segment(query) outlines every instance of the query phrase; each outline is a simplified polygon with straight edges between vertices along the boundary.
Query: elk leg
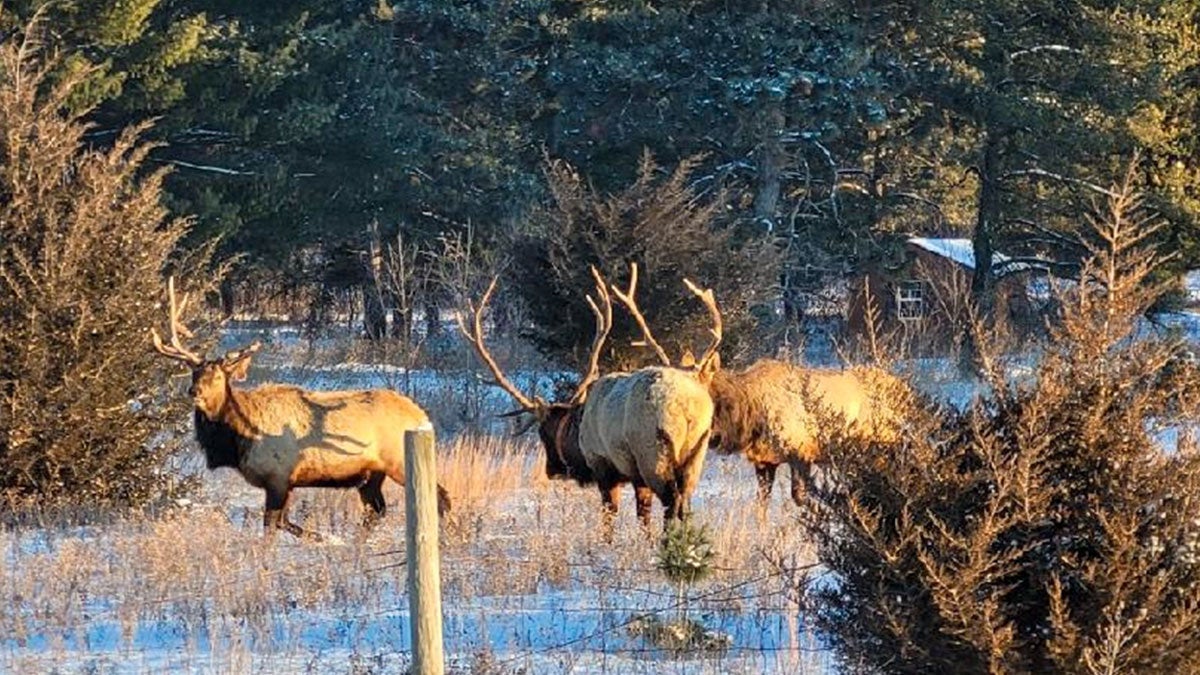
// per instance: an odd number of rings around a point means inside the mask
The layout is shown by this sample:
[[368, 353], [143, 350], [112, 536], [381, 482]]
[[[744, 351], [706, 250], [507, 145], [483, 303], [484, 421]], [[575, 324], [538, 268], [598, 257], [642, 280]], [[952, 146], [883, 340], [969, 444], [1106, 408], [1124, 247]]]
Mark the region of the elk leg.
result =
[[602, 504], [602, 533], [605, 541], [611, 543], [613, 539], [613, 531], [614, 523], [618, 513], [618, 503], [620, 488], [620, 483], [606, 480], [598, 483]]
[[639, 479], [633, 481], [635, 493], [635, 503], [637, 516], [643, 527], [647, 532], [650, 530], [650, 523], [653, 495], [652, 490], [642, 481]]
[[691, 497], [699, 482], [708, 448], [710, 434], [706, 433], [699, 440], [688, 455], [684, 458], [675, 473], [676, 495], [676, 509], [679, 517], [683, 519], [689, 518], [691, 513]]
[[680, 499], [676, 489], [673, 486], [661, 492], [658, 496], [663, 505], [664, 529], [664, 533], [670, 526], [673, 520], [678, 519], [682, 520], [684, 515], [682, 507], [683, 500]]
[[290, 496], [290, 489], [273, 489], [267, 488], [264, 515], [264, 527], [266, 532], [270, 534], [277, 530], [283, 530], [299, 538], [309, 537], [317, 541], [322, 540], [318, 534], [308, 532], [287, 520], [286, 513]]
[[664, 480], [660, 477], [652, 475], [646, 478], [650, 488], [663, 506], [663, 514], [664, 532], [670, 525], [672, 520], [681, 516], [683, 502], [680, 498], [678, 483], [674, 480]]
[[768, 463], [757, 463], [754, 467], [757, 476], [758, 498], [764, 505], [769, 502], [776, 475], [778, 464]]
[[365, 483], [358, 488], [359, 494], [363, 505], [366, 509], [364, 514], [363, 527], [370, 527], [377, 523], [386, 513], [386, 502], [382, 493], [382, 484], [386, 475], [378, 472], [373, 472]]
[[672, 519], [680, 516], [686, 499], [680, 500], [681, 489], [686, 481], [682, 480], [682, 466], [669, 467], [660, 465], [666, 463], [665, 458], [677, 456], [671, 437], [662, 429], [656, 430], [657, 444], [652, 448], [653, 452], [635, 452], [636, 468], [642, 479], [659, 499], [663, 506], [664, 527], [669, 526]]
[[443, 515], [451, 510], [452, 502], [448, 492], [439, 483], [436, 487], [437, 490], [438, 510], [439, 517]]
[[789, 466], [791, 475], [791, 495], [794, 502], [797, 506], [804, 506], [807, 482], [809, 477], [810, 468], [809, 463], [801, 460], [794, 460], [789, 462]]
[[[439, 518], [451, 509], [451, 500], [447, 491], [438, 483], [436, 487], [437, 495], [437, 505]], [[402, 468], [394, 468], [387, 471], [387, 475], [402, 488], [407, 491], [407, 487], [406, 474]]]
[[288, 502], [289, 494], [287, 490], [280, 491], [278, 490], [266, 489], [263, 520], [263, 524], [265, 533], [272, 534], [277, 530], [282, 529], [283, 514]]

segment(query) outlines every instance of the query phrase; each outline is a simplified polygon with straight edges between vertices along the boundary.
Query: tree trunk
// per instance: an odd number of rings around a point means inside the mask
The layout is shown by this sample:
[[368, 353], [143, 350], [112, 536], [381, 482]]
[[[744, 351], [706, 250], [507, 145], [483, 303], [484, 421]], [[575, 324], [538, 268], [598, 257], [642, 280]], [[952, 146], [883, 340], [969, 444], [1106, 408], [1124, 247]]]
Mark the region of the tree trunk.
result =
[[441, 320], [439, 307], [435, 303], [427, 301], [424, 305], [426, 332], [426, 340], [433, 340], [440, 337], [442, 330]]
[[[992, 262], [994, 251], [993, 239], [996, 226], [1001, 217], [1000, 152], [999, 130], [992, 128], [986, 131], [979, 170], [980, 187], [977, 208], [977, 218], [972, 237], [972, 245], [975, 264], [972, 276], [971, 299], [976, 314], [977, 328], [984, 334], [992, 328], [995, 302], [995, 276]], [[963, 327], [964, 332], [960, 368], [964, 372], [974, 372], [978, 370], [981, 345], [977, 344], [975, 333], [976, 326], [968, 325]]]
[[393, 322], [392, 331], [392, 336], [406, 345], [410, 342], [412, 334], [412, 327], [413, 313], [411, 307], [394, 307], [392, 313]]
[[980, 170], [980, 189], [977, 207], [977, 218], [972, 239], [975, 267], [972, 278], [972, 299], [981, 319], [990, 321], [994, 302], [994, 272], [991, 264], [994, 252], [993, 238], [996, 224], [1001, 214], [999, 175], [999, 142], [990, 130], [984, 142], [983, 154]]
[[[768, 233], [774, 235], [776, 231], [776, 221], [781, 188], [781, 171], [784, 160], [782, 142], [782, 135], [786, 122], [780, 101], [775, 99], [768, 99], [760, 119], [760, 137], [756, 192], [754, 204], [755, 221]], [[799, 302], [799, 290], [796, 286], [794, 259], [786, 259], [780, 276], [785, 327], [785, 336], [790, 337], [794, 329], [799, 327], [804, 314]]]
[[778, 203], [781, 190], [781, 169], [783, 162], [782, 139], [785, 123], [785, 117], [779, 100], [769, 99], [763, 112], [760, 127], [761, 138], [759, 148], [759, 158], [757, 170], [757, 187], [754, 205], [755, 220], [768, 232], [774, 232]]
[[368, 340], [376, 341], [386, 337], [387, 321], [384, 298], [386, 287], [383, 266], [383, 251], [377, 225], [373, 223], [369, 229], [369, 251], [367, 283], [363, 286], [363, 317], [365, 334]]
[[235, 289], [232, 280], [227, 276], [221, 280], [219, 288], [220, 299], [222, 310], [222, 315], [224, 319], [229, 319], [235, 313]]
[[[971, 299], [980, 333], [987, 334], [993, 329], [995, 303], [995, 275], [993, 267], [994, 240], [1003, 212], [1001, 184], [1003, 158], [1002, 154], [1008, 131], [997, 100], [999, 96], [994, 87], [1008, 80], [1009, 76], [1008, 56], [1001, 47], [1003, 41], [994, 32], [999, 28], [989, 23], [985, 33], [983, 60], [986, 81], [993, 84], [985, 93], [984, 109], [982, 122], [983, 142], [978, 170], [980, 183], [972, 245], [975, 262], [971, 285]], [[977, 344], [972, 325], [964, 327], [963, 351], [959, 365], [962, 372], [978, 372], [981, 345]]]

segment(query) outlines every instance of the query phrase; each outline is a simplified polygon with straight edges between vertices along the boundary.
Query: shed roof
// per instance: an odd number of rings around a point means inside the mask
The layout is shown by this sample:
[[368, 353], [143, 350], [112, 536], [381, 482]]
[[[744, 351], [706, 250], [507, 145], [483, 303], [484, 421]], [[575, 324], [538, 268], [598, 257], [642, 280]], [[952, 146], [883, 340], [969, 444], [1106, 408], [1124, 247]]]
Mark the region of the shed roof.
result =
[[[935, 238], [915, 237], [907, 239], [908, 243], [950, 260], [968, 269], [975, 269], [975, 259], [972, 241], [967, 238]], [[1023, 262], [1011, 262], [1011, 257], [998, 252], [993, 252], [992, 258], [994, 267], [1002, 267], [1003, 271], [1007, 273], [1037, 269], [1044, 269], [1044, 266]]]

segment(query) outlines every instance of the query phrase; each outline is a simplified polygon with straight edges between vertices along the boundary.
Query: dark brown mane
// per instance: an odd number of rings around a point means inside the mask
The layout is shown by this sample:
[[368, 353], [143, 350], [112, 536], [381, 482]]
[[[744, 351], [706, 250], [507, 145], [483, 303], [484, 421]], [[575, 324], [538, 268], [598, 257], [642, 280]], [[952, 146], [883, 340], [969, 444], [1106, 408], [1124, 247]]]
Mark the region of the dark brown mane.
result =
[[713, 444], [719, 451], [728, 454], [738, 453], [757, 441], [764, 435], [766, 415], [759, 400], [750, 392], [741, 379], [740, 374], [722, 370], [717, 372], [710, 386], [710, 391], [714, 404], [714, 421]]
[[581, 405], [569, 406], [553, 406], [539, 426], [539, 436], [546, 452], [546, 472], [549, 477], [571, 479], [581, 486], [589, 485], [595, 483], [595, 476], [585, 460], [579, 445], [579, 428], [583, 409]]
[[230, 467], [238, 468], [241, 457], [250, 446], [251, 439], [238, 433], [226, 422], [210, 420], [204, 413], [197, 409], [194, 413], [195, 436], [204, 452], [208, 468]]

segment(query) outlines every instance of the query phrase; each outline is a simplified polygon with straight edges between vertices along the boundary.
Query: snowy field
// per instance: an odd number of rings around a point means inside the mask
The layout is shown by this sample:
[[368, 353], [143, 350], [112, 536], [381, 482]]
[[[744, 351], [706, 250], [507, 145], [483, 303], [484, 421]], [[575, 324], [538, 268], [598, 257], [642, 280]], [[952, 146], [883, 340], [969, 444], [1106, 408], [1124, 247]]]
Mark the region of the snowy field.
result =
[[[260, 535], [261, 496], [228, 470], [206, 476], [202, 498], [178, 508], [85, 527], [45, 526], [0, 534], [5, 561], [0, 583], [5, 599], [0, 672], [125, 673], [164, 672], [403, 672], [409, 649], [402, 501], [399, 489], [388, 489], [389, 515], [366, 536], [355, 525], [356, 497], [347, 491], [303, 490], [293, 510], [296, 521], [343, 541], [317, 545], [281, 536], [268, 543]], [[600, 539], [596, 492], [548, 481], [539, 474], [531, 447], [462, 446], [445, 462], [443, 480], [456, 498], [456, 513], [443, 527], [443, 588], [447, 654], [455, 672], [518, 673], [826, 673], [828, 657], [801, 622], [795, 594], [812, 560], [781, 491], [765, 518], [754, 511], [752, 473], [737, 460], [712, 461], [695, 503], [699, 521], [710, 525], [718, 554], [714, 576], [680, 594], [654, 567], [653, 550], [635, 524], [627, 494], [613, 544]], [[712, 652], [679, 655], [636, 634], [642, 617], [675, 618], [685, 609], [724, 643]]]
[[[832, 673], [834, 660], [804, 621], [797, 594], [804, 584], [823, 581], [797, 522], [782, 474], [768, 512], [755, 508], [753, 473], [741, 459], [710, 456], [694, 505], [698, 522], [708, 526], [717, 556], [713, 576], [682, 591], [666, 581], [654, 566], [653, 547], [633, 521], [631, 494], [624, 494], [614, 542], [600, 536], [597, 492], [546, 480], [533, 439], [511, 440], [493, 415], [511, 406], [505, 395], [487, 386], [475, 368], [441, 371], [356, 362], [303, 346], [293, 332], [277, 329], [263, 335], [268, 341], [253, 370], [253, 379], [292, 382], [315, 388], [389, 387], [409, 393], [431, 411], [439, 426], [439, 478], [455, 498], [455, 510], [442, 527], [442, 571], [447, 653], [452, 673]], [[304, 672], [365, 674], [405, 672], [409, 651], [402, 494], [394, 485], [387, 488], [389, 515], [370, 533], [359, 529], [357, 496], [351, 491], [300, 490], [291, 509], [294, 520], [337, 539], [320, 545], [280, 536], [268, 541], [261, 536], [261, 495], [228, 469], [209, 474], [195, 451], [171, 465], [170, 471], [201, 477], [197, 498], [167, 508], [117, 518], [94, 513], [89, 525], [65, 525], [52, 514], [39, 514], [37, 522], [0, 531], [0, 673]], [[980, 391], [979, 383], [960, 379], [949, 359], [900, 363], [917, 387], [961, 407]], [[649, 622], [685, 616], [711, 631], [711, 648], [678, 654], [639, 630]], [[1176, 315], [1146, 329], [1176, 331], [1194, 341], [1200, 338], [1200, 316]], [[510, 374], [522, 385], [548, 392], [565, 373], [521, 370]], [[1016, 358], [1007, 369], [1014, 381], [1033, 374], [1034, 358]], [[257, 332], [242, 330], [227, 334], [223, 347], [246, 343]], [[181, 420], [177, 433], [191, 433], [188, 420]]]
[[[634, 521], [631, 490], [623, 496], [614, 542], [602, 540], [597, 491], [545, 479], [532, 434], [514, 442], [493, 415], [512, 406], [472, 368], [439, 372], [349, 361], [300, 342], [291, 331], [272, 330], [252, 372], [252, 380], [292, 382], [315, 388], [388, 387], [411, 393], [439, 423], [439, 477], [456, 501], [441, 531], [446, 650], [452, 673], [828, 673], [829, 657], [802, 621], [796, 594], [813, 564], [782, 480], [767, 514], [755, 508], [753, 471], [739, 459], [711, 459], [694, 502], [698, 522], [709, 526], [717, 556], [712, 577], [680, 592], [654, 567], [654, 547]], [[0, 530], [0, 598], [0, 673], [264, 672], [403, 673], [409, 654], [402, 491], [388, 484], [389, 513], [370, 533], [358, 527], [358, 497], [353, 491], [299, 490], [293, 500], [292, 519], [339, 541], [317, 545], [281, 535], [268, 542], [261, 535], [262, 495], [229, 470], [207, 473], [197, 451], [173, 461], [170, 472], [201, 477], [201, 491], [194, 499], [160, 510], [78, 526], [61, 524], [49, 513], [32, 526]], [[639, 630], [655, 620], [672, 621], [684, 616], [709, 630], [711, 648], [678, 653]], [[564, 373], [519, 371], [509, 373], [520, 386], [547, 392]], [[254, 333], [242, 330], [225, 337], [221, 348], [247, 343]], [[177, 433], [190, 434], [190, 420], [181, 420]], [[186, 377], [170, 384], [181, 397]]]

